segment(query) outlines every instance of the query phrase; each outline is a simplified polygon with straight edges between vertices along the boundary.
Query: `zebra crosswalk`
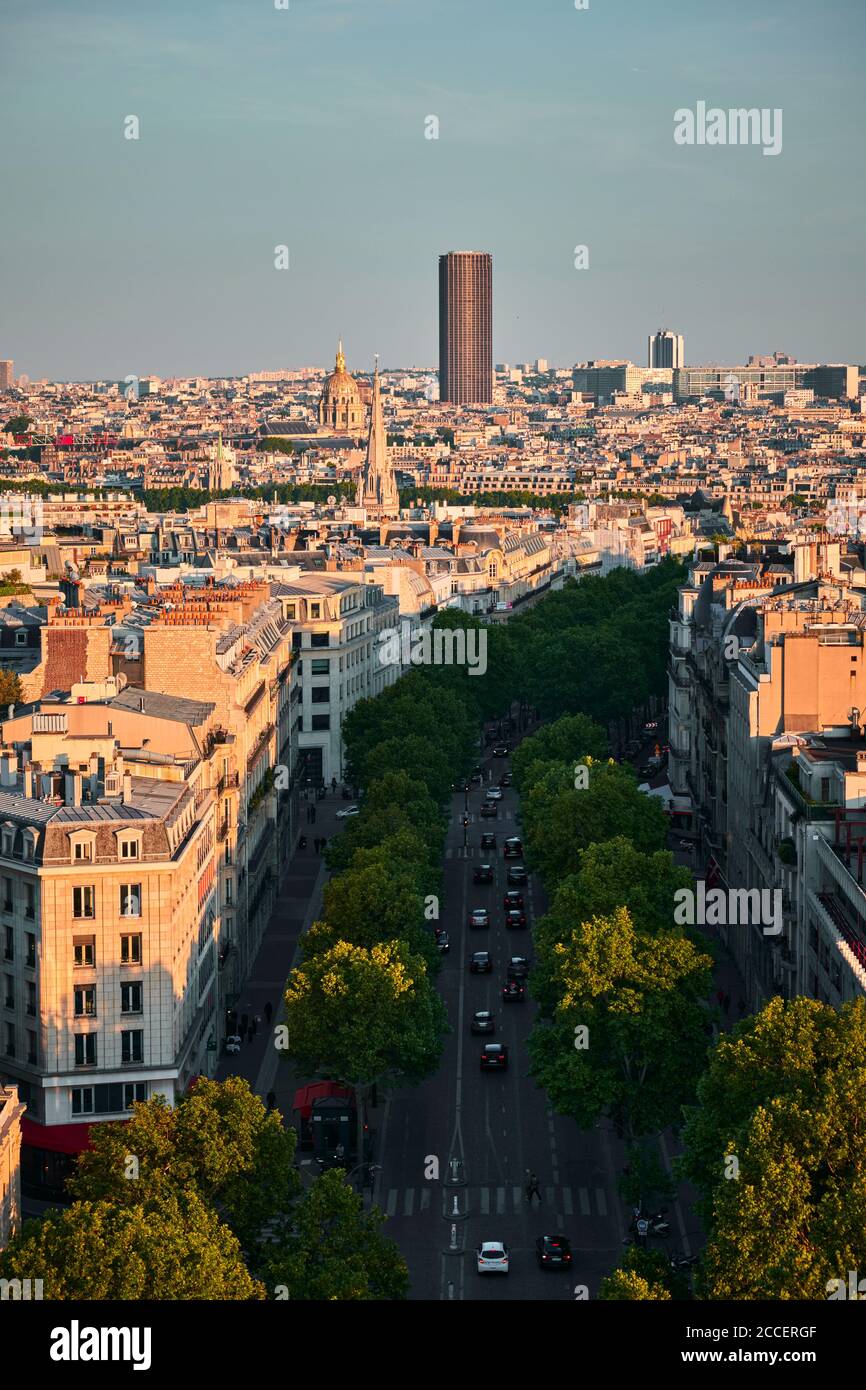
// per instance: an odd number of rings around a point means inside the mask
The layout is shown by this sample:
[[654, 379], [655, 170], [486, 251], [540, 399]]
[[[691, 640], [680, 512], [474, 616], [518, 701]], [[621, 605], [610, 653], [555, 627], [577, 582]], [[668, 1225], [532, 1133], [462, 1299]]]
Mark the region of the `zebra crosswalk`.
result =
[[[392, 1219], [408, 1218], [432, 1209], [437, 1212], [447, 1203], [449, 1212], [456, 1195], [459, 1215], [501, 1216], [520, 1213], [529, 1209], [523, 1186], [517, 1185], [487, 1185], [440, 1189], [442, 1196], [433, 1201], [433, 1183], [417, 1188], [387, 1188], [374, 1192], [374, 1202]], [[596, 1219], [607, 1217], [609, 1209], [605, 1189], [601, 1187], [546, 1186], [543, 1190], [541, 1209], [548, 1214]], [[537, 1202], [533, 1199], [532, 1208], [538, 1210]]]

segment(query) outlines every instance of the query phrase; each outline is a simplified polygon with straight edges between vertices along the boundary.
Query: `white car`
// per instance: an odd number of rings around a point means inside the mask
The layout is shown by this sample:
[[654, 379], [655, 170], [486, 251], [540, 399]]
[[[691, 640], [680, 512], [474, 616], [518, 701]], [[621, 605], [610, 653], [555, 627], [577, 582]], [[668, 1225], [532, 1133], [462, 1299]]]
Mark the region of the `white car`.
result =
[[477, 1273], [482, 1274], [490, 1273], [507, 1275], [509, 1271], [509, 1259], [508, 1248], [502, 1241], [487, 1241], [480, 1244], [477, 1249]]
[[229, 1035], [226, 1040], [226, 1052], [234, 1054], [239, 1053], [241, 1044], [241, 1039], [239, 1035], [235, 1034], [233, 1035]]
[[502, 792], [501, 788], [497, 786], [493, 786], [488, 789], [486, 793], [486, 799], [489, 801], [497, 801], [502, 799]]
[[360, 812], [360, 808], [356, 805], [355, 805], [336, 811], [336, 818], [341, 819], [347, 818], [358, 815]]

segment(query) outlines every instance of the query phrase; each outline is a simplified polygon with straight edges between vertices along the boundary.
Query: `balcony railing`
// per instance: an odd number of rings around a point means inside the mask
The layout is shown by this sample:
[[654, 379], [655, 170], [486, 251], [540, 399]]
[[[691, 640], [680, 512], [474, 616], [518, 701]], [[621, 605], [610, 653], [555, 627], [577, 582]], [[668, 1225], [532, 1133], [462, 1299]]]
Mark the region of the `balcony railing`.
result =
[[679, 668], [674, 662], [670, 662], [667, 669], [669, 678], [681, 689], [689, 689], [691, 685], [691, 681], [688, 672], [688, 668]]
[[223, 774], [220, 778], [218, 784], [218, 791], [221, 793], [230, 789], [237, 788], [239, 784], [239, 773], [236, 771], [231, 771]]
[[860, 965], [866, 969], [866, 938], [848, 920], [841, 900], [836, 893], [822, 892], [815, 896], [849, 947]]

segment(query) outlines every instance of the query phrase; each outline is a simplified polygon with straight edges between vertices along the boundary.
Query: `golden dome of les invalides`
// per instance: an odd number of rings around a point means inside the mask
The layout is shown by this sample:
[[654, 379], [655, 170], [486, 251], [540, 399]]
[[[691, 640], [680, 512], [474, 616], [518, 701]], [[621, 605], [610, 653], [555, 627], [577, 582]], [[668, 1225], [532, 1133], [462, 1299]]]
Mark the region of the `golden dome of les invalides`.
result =
[[341, 339], [336, 356], [335, 369], [325, 380], [319, 405], [319, 424], [336, 432], [357, 435], [363, 433], [365, 424], [365, 410], [359, 388], [353, 377], [347, 373]]

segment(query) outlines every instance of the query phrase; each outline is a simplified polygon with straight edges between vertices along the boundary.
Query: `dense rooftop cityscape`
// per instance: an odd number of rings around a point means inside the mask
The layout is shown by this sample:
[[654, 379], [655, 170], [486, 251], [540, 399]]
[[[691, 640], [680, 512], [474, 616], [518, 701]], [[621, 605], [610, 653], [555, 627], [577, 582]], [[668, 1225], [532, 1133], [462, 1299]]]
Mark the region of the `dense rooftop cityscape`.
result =
[[[601, 1348], [640, 1304], [674, 1364], [711, 1340], [726, 1361], [831, 1361], [820, 1304], [866, 1297], [863, 1106], [866, 1101], [866, 371], [843, 301], [863, 276], [831, 253], [839, 227], [825, 225], [827, 313], [769, 257], [721, 280], [681, 233], [682, 268], [648, 214], [640, 287], [617, 270], [618, 185], [591, 145], [598, 240], [574, 247], [572, 278], [612, 256], [584, 300], [543, 259], [524, 256], [501, 188], [484, 192], [472, 154], [452, 166], [454, 200], [420, 233], [397, 137], [387, 164], [395, 228], [385, 230], [383, 183], [360, 196], [353, 166], [343, 176], [360, 243], [334, 251], [333, 161], [345, 112], [324, 96], [367, 27], [383, 47], [366, 76], [405, 51], [407, 17], [329, 4], [295, 17], [299, 45], [332, 61], [318, 98], [293, 69], [322, 159], [312, 183], [297, 152], [293, 252], [272, 231], [274, 276], [291, 267], [290, 312], [238, 256], [226, 264], [220, 304], [151, 199], [184, 172], [175, 147], [197, 129], [195, 111], [155, 77], [200, 53], [198, 0], [182, 0], [176, 14], [118, 21], [179, 124], [151, 168], [146, 113], [133, 203], [144, 231], [115, 321], [105, 310], [110, 268], [93, 270], [87, 183], [74, 191], [68, 288], [80, 342], [16, 240], [37, 306], [29, 317], [14, 282], [0, 333], [0, 570], [0, 1301], [52, 1305], [51, 1360], [121, 1360], [150, 1371], [180, 1326], [159, 1305], [194, 1303], [210, 1357], [227, 1304], [432, 1303], [582, 1303], [582, 1335]], [[748, 156], [759, 170], [680, 187], [649, 123], [634, 152], [621, 132], [599, 136], [616, 172], [624, 160], [643, 198], [675, 197], [668, 219], [716, 216], [690, 189], [708, 188], [757, 226], [801, 208], [803, 163], [786, 182], [781, 106], [738, 108], [671, 106], [676, 154]], [[273, 55], [222, 12], [207, 49], [220, 72], [231, 41], [262, 63], [262, 92], [236, 115], [263, 143], [226, 135], [226, 168], [250, 165], [219, 204], [218, 245], [241, 245], [272, 118]], [[88, 0], [71, 51], [95, 79], [114, 31]], [[531, 144], [526, 113], [505, 142], [527, 185], [556, 168]], [[608, 64], [624, 31], [594, 10], [578, 18]], [[32, 73], [36, 30], [15, 10], [15, 82]], [[423, 116], [429, 171], [447, 147], [447, 120]], [[262, 1333], [229, 1312], [225, 1332], [251, 1356]], [[850, 47], [823, 51], [853, 103]], [[702, 18], [703, 38], [737, 60], [730, 36]], [[510, 0], [502, 15], [506, 56], [521, 47]], [[139, 69], [124, 107], [148, 109]], [[376, 140], [357, 116], [359, 168]], [[364, 208], [386, 242], [371, 259]], [[502, 361], [518, 341], [550, 356]], [[350, 85], [344, 110], [379, 106]], [[140, 116], [128, 114], [121, 138], [137, 147]], [[482, 119], [466, 148], [498, 141]], [[147, 293], [172, 333], [153, 334]], [[45, 149], [40, 114], [23, 148]], [[269, 325], [286, 312], [281, 360]], [[660, 65], [655, 25], [638, 28]], [[553, 56], [550, 16], [536, 21]], [[437, 171], [420, 181], [437, 203]]]

